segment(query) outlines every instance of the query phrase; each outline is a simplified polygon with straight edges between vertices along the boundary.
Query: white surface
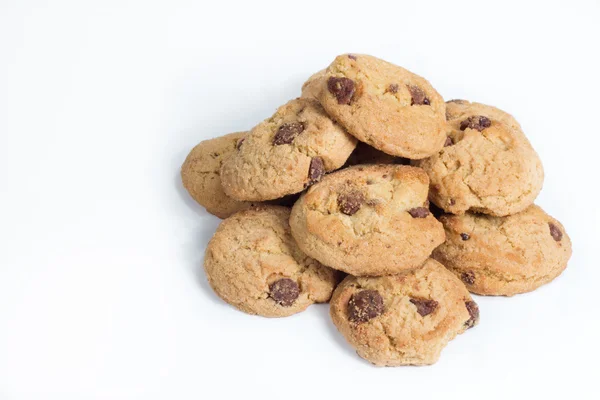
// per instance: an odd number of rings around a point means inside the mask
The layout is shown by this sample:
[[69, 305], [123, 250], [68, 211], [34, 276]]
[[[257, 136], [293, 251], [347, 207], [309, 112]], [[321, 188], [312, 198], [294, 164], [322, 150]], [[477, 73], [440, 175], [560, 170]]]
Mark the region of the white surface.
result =
[[[1, 1], [0, 6], [0, 399], [211, 399], [231, 395], [238, 399], [345, 398], [537, 398], [554, 395], [564, 398], [598, 398], [598, 339], [600, 332], [598, 247], [600, 220], [598, 210], [598, 120], [600, 11], [598, 2], [507, 2], [363, 2], [359, 4], [315, 2], [198, 2], [65, 2]], [[516, 115], [545, 164], [546, 182], [538, 203], [565, 224], [575, 246], [568, 270], [554, 282], [533, 293], [509, 298], [477, 298], [482, 314], [481, 324], [449, 344], [435, 367], [376, 369], [357, 357], [329, 321], [327, 305], [312, 306], [305, 312], [286, 319], [265, 319], [246, 315], [226, 305], [210, 291], [201, 269], [204, 247], [219, 222], [189, 199], [178, 180], [179, 167], [191, 146], [204, 139], [252, 127], [289, 99], [298, 95], [302, 81], [343, 52], [370, 53], [404, 66], [429, 79], [445, 98], [465, 98], [495, 105]]]

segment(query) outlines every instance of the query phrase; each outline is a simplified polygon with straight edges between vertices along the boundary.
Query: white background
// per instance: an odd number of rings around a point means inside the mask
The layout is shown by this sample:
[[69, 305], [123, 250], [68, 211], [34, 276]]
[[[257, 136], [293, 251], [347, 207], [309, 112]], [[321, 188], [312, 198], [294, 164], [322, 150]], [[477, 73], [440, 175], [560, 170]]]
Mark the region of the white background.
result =
[[[600, 319], [598, 249], [600, 220], [598, 211], [599, 79], [600, 8], [597, 1], [493, 2], [431, 1], [296, 2], [153, 1], [0, 1], [0, 399], [213, 399], [231, 395], [234, 399], [389, 398], [540, 398], [545, 395], [563, 398], [598, 398]], [[305, 312], [286, 319], [267, 319], [246, 315], [226, 305], [211, 292], [201, 268], [205, 246], [219, 222], [191, 200], [179, 182], [179, 168], [190, 148], [201, 140], [249, 128], [273, 113], [276, 107], [299, 94], [302, 81], [343, 52], [369, 53], [391, 61], [428, 78], [445, 98], [463, 98], [495, 105], [515, 115], [544, 162], [547, 181], [537, 203], [563, 222], [575, 245], [568, 270], [552, 283], [532, 293], [509, 298], [476, 298], [481, 307], [481, 324], [450, 343], [435, 367], [375, 368], [355, 355], [329, 321], [327, 305], [312, 306]]]

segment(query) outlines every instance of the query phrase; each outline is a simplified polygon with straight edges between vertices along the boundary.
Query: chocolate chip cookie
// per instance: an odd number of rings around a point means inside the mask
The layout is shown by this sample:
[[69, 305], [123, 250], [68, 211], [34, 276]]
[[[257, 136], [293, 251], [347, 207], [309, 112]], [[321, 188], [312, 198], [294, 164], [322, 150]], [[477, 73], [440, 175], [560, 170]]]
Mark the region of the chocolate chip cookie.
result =
[[222, 222], [207, 247], [204, 262], [204, 266], [208, 280], [213, 289], [224, 301], [245, 312], [268, 317], [279, 317], [288, 316], [302, 311], [315, 302], [328, 302], [339, 276], [337, 272], [310, 258], [297, 247], [291, 235], [288, 221], [290, 209], [279, 206], [262, 206], [237, 213]]
[[226, 218], [238, 211], [246, 209], [259, 203], [238, 201], [226, 195], [221, 184], [220, 171], [223, 161], [233, 153], [240, 142], [246, 136], [247, 132], [237, 132], [201, 142], [191, 150], [181, 168], [181, 176], [183, 185], [194, 200], [204, 207], [210, 213], [220, 218]]
[[336, 327], [361, 357], [378, 366], [425, 365], [436, 363], [444, 346], [457, 335], [474, 326], [479, 321], [479, 309], [462, 283], [451, 273], [435, 260], [429, 259], [421, 268], [399, 274], [379, 277], [346, 277], [335, 290], [330, 303], [330, 315]]
[[513, 214], [523, 210], [533, 203], [542, 188], [544, 175], [541, 161], [522, 131], [520, 126], [512, 116], [494, 107], [462, 100], [448, 101], [447, 110], [448, 121], [451, 131], [441, 152], [427, 159], [416, 161], [415, 164], [427, 172], [431, 180], [430, 200], [445, 211], [455, 214], [462, 214], [468, 210], [499, 216]]
[[[425, 79], [403, 68], [371, 56], [346, 54], [337, 57], [326, 70], [324, 78], [316, 78], [307, 86], [311, 93], [316, 93], [319, 100], [328, 113], [358, 139], [388, 154], [413, 159], [421, 159], [437, 153], [443, 146], [446, 139], [447, 127], [445, 119], [446, 106], [442, 98]], [[312, 85], [319, 85], [320, 89], [313, 88]]]
[[424, 171], [415, 167], [399, 165], [358, 165], [328, 175], [320, 182], [312, 186], [293, 206], [290, 221], [293, 235], [302, 251], [326, 265], [356, 276], [393, 274], [409, 269], [419, 267], [429, 256], [435, 247], [444, 241], [443, 226], [429, 213], [427, 198], [429, 181]]
[[571, 242], [563, 226], [558, 221], [547, 214], [538, 206], [532, 205], [522, 212], [504, 217], [498, 217], [469, 213], [462, 215], [445, 215], [440, 218], [446, 231], [446, 241], [434, 251], [433, 256], [461, 279], [472, 293], [487, 295], [503, 295], [508, 296], [533, 290], [557, 277], [566, 267], [571, 254]]
[[341, 167], [355, 148], [356, 140], [330, 118], [316, 100], [300, 98], [291, 101], [279, 108], [275, 114], [254, 128], [239, 145], [237, 151], [224, 161], [221, 171], [221, 179], [225, 193], [232, 198], [242, 201], [260, 201], [280, 198], [286, 195], [298, 193], [322, 178], [325, 173]]

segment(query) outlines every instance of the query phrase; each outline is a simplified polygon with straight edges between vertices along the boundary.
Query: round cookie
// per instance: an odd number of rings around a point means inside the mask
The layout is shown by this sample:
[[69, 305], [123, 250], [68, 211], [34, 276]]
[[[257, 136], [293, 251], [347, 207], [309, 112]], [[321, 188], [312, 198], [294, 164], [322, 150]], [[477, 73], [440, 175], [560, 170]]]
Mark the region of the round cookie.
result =
[[226, 218], [237, 212], [258, 204], [256, 203], [238, 201], [226, 195], [222, 188], [220, 176], [220, 169], [224, 160], [236, 151], [236, 145], [246, 136], [247, 132], [238, 132], [203, 141], [193, 148], [185, 160], [181, 168], [181, 176], [183, 185], [194, 200], [204, 207], [210, 213], [220, 218]]
[[312, 75], [309, 78], [302, 86], [302, 90], [301, 97], [304, 98], [308, 98], [318, 100], [318, 95], [321, 88], [321, 82], [325, 76], [327, 70], [323, 69]]
[[424, 171], [415, 167], [399, 165], [359, 165], [330, 174], [303, 194], [293, 207], [290, 222], [292, 233], [299, 247], [308, 255], [333, 268], [356, 276], [392, 274], [418, 267], [429, 257], [434, 248], [444, 241], [443, 226], [429, 213], [427, 198], [429, 181]]
[[421, 159], [435, 154], [443, 147], [447, 131], [445, 116], [446, 107], [442, 98], [425, 79], [403, 68], [368, 55], [355, 55], [349, 54], [338, 56], [326, 70], [325, 78], [317, 79], [321, 87], [318, 93], [318, 98], [328, 114], [346, 128], [355, 137], [388, 154], [413, 159]]
[[395, 275], [376, 277], [346, 277], [335, 290], [330, 303], [330, 315], [336, 327], [361, 357], [378, 366], [423, 365], [433, 364], [438, 360], [442, 350], [456, 335], [477, 324], [479, 317], [479, 309], [462, 283], [439, 263], [429, 258], [421, 268]]
[[469, 210], [497, 216], [504, 216], [522, 211], [534, 202], [542, 187], [544, 175], [541, 161], [522, 131], [516, 120], [508, 114], [494, 107], [462, 100], [448, 101], [447, 110], [448, 121], [451, 131], [441, 152], [427, 159], [415, 162], [416, 165], [426, 170], [431, 180], [430, 200], [445, 211], [455, 214], [461, 214]]
[[433, 256], [461, 279], [472, 293], [487, 295], [502, 295], [509, 296], [520, 293], [532, 291], [556, 278], [566, 267], [571, 254], [571, 242], [562, 225], [536, 205], [532, 205], [522, 212], [504, 217], [496, 217], [470, 213], [462, 215], [445, 215], [440, 218], [446, 231], [446, 242], [434, 251]]
[[389, 155], [363, 142], [358, 142], [357, 146], [348, 159], [345, 166], [349, 166], [363, 164], [396, 164], [409, 165], [410, 160], [403, 158]]
[[221, 171], [222, 184], [226, 194], [238, 200], [251, 201], [261, 201], [273, 199], [300, 192], [310, 185], [320, 180], [325, 173], [341, 167], [356, 146], [356, 139], [329, 118], [316, 100], [298, 98], [279, 108], [275, 114], [257, 126], [252, 130], [234, 153], [223, 164]]
[[315, 302], [328, 302], [337, 281], [337, 272], [306, 256], [296, 245], [291, 235], [288, 221], [290, 212], [289, 208], [278, 206], [262, 206], [237, 213], [222, 222], [207, 247], [204, 262], [204, 266], [209, 283], [214, 290], [224, 301], [245, 312], [270, 317], [279, 317], [288, 316], [302, 311]]

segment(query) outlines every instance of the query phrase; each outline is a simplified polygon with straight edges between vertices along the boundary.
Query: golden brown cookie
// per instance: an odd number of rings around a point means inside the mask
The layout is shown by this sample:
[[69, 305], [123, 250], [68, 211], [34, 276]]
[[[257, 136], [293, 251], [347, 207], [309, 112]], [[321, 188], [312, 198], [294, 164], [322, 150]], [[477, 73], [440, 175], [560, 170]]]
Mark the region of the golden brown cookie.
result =
[[332, 121], [316, 100], [298, 98], [279, 108], [275, 114], [251, 130], [239, 147], [223, 164], [221, 171], [221, 179], [225, 193], [234, 199], [246, 201], [261, 201], [273, 199], [300, 192], [310, 185], [320, 180], [325, 173], [341, 167], [356, 146], [356, 139], [347, 133], [343, 128]]
[[456, 335], [477, 324], [479, 317], [479, 309], [462, 283], [439, 263], [429, 258], [421, 268], [395, 275], [376, 277], [346, 277], [335, 290], [330, 303], [330, 312], [332, 320], [340, 332], [361, 357], [378, 366], [423, 365], [433, 364], [438, 360], [442, 350]]
[[556, 278], [566, 267], [571, 254], [571, 242], [563, 226], [558, 221], [547, 214], [539, 206], [533, 205], [522, 212], [504, 217], [498, 217], [469, 213], [462, 215], [444, 215], [440, 219], [444, 225], [446, 233], [446, 242], [434, 251], [433, 256], [461, 279], [472, 293], [487, 295], [502, 295], [509, 296], [520, 293], [532, 291]]
[[226, 218], [238, 211], [246, 209], [259, 203], [246, 202], [238, 201], [226, 195], [221, 187], [220, 169], [224, 160], [236, 151], [236, 146], [245, 136], [248, 132], [238, 132], [203, 141], [193, 148], [187, 157], [181, 168], [181, 176], [183, 185], [194, 200], [204, 207], [210, 213], [220, 218]]
[[224, 301], [245, 312], [268, 317], [279, 317], [288, 316], [302, 311], [315, 302], [328, 302], [339, 276], [335, 271], [310, 258], [297, 247], [291, 235], [288, 221], [290, 209], [279, 206], [263, 206], [237, 213], [222, 222], [207, 247], [204, 262], [204, 266], [209, 283], [214, 290]]
[[302, 90], [301, 97], [304, 98], [308, 98], [318, 100], [318, 95], [321, 88], [321, 81], [324, 79], [326, 72], [325, 68], [312, 75], [308, 79], [302, 86]]
[[328, 114], [346, 128], [348, 132], [360, 140], [388, 154], [413, 159], [421, 159], [437, 153], [443, 146], [446, 137], [447, 127], [445, 119], [446, 106], [442, 98], [425, 79], [403, 68], [371, 56], [346, 54], [337, 57], [326, 70], [324, 78], [315, 78], [306, 88], [312, 93], [318, 92], [311, 85], [319, 85], [318, 98]]
[[292, 233], [300, 248], [310, 256], [331, 267], [357, 276], [392, 274], [420, 266], [437, 246], [445, 240], [442, 225], [429, 213], [427, 198], [429, 181], [424, 171], [415, 167], [399, 165], [359, 165], [330, 174], [303, 194], [293, 207], [290, 222]]
[[525, 136], [516, 120], [508, 114], [494, 107], [462, 100], [452, 100], [447, 105], [448, 123], [452, 129], [441, 152], [425, 160], [420, 160], [414, 163], [428, 172], [431, 182], [430, 200], [445, 211], [455, 214], [461, 214], [469, 210], [499, 216], [513, 214], [523, 210], [533, 203], [542, 188], [544, 175], [541, 161]]

